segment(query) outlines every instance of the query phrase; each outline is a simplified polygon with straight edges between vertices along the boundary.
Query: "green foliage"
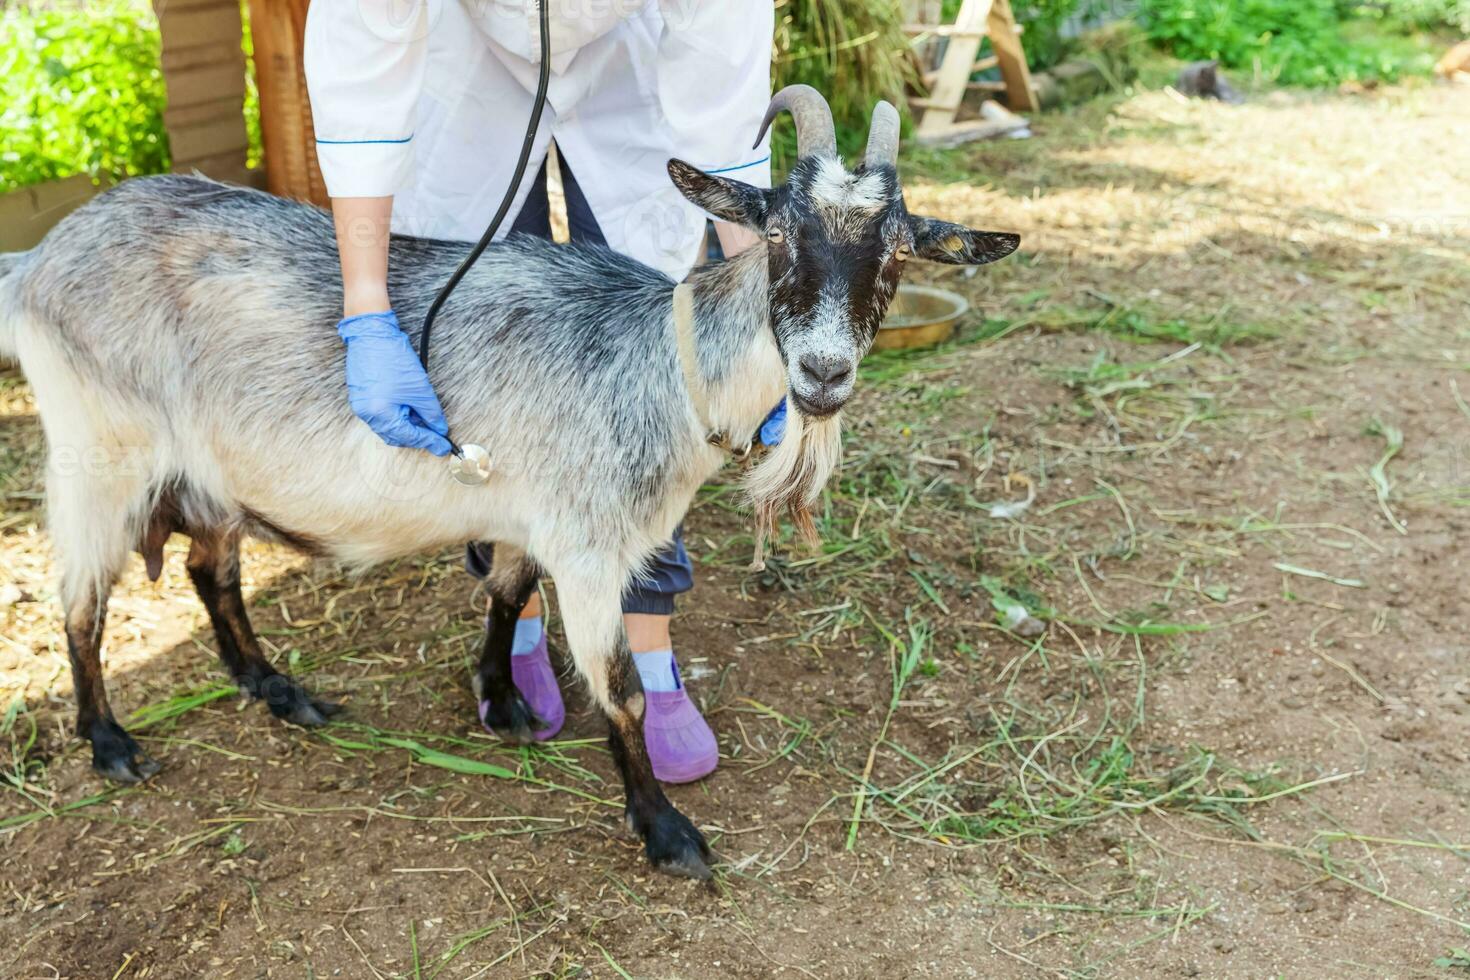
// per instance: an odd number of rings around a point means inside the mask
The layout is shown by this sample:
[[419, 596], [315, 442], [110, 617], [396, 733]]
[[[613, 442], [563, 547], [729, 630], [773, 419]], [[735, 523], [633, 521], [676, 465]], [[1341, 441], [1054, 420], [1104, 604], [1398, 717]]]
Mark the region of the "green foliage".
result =
[[1047, 68], [1059, 63], [1071, 54], [1075, 46], [1075, 39], [1063, 38], [1062, 31], [1064, 24], [1075, 17], [1084, 17], [1100, 4], [1096, 0], [1015, 0], [1012, 5], [1013, 16], [1024, 29], [1022, 38], [1028, 62], [1033, 69]]
[[1463, 948], [1452, 948], [1444, 955], [1435, 959], [1432, 964], [1437, 968], [1470, 971], [1470, 950]]
[[0, 7], [0, 191], [81, 173], [110, 177], [164, 171], [170, 161], [162, 118], [166, 94], [159, 64], [160, 40], [155, 17], [145, 0], [101, 0], [75, 5]]
[[248, 140], [247, 167], [256, 168], [263, 164], [263, 148], [259, 92], [253, 46], [248, 0], [239, 0], [243, 27], [242, 36], [242, 47], [246, 68], [246, 87], [243, 109]]
[[1393, 80], [1406, 73], [1426, 72], [1430, 57], [1406, 38], [1351, 29], [1351, 8], [1340, 7], [1334, 0], [1140, 0], [1139, 16], [1150, 37], [1183, 60], [1218, 59], [1225, 67], [1255, 71], [1276, 82], [1289, 85], [1326, 86], [1350, 80]]
[[1463, 34], [1470, 33], [1470, 0], [1380, 0], [1369, 9], [1380, 13], [1388, 21], [1415, 29], [1453, 29]]
[[[805, 82], [823, 93], [832, 107], [840, 151], [849, 156], [859, 153], [865, 144], [872, 107], [882, 98], [903, 109], [905, 87], [916, 77], [898, 4], [881, 0], [777, 0], [773, 82], [776, 87]], [[773, 149], [778, 167], [788, 166], [795, 158], [795, 138], [790, 126], [781, 126], [773, 132]]]

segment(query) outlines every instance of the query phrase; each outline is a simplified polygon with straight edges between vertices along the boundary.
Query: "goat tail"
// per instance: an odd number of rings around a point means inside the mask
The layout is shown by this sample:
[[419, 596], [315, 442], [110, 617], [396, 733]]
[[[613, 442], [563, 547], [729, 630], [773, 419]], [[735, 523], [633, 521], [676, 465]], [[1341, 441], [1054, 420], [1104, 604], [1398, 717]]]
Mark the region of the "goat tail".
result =
[[0, 361], [18, 361], [17, 335], [21, 316], [18, 293], [19, 268], [21, 261], [28, 253], [0, 253]]

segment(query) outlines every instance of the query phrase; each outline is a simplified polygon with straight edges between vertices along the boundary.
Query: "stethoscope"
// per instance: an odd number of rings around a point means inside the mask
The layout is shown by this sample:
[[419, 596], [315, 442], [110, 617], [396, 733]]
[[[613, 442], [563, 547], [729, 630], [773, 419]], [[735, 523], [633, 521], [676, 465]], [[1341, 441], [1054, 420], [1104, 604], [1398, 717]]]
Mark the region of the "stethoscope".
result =
[[[419, 359], [427, 372], [431, 331], [438, 312], [469, 269], [489, 245], [510, 210], [529, 163], [540, 119], [546, 103], [550, 74], [550, 33], [547, 0], [538, 0], [540, 57], [538, 84], [519, 159], [501, 204], [478, 242], [458, 267], [436, 296], [425, 317], [418, 349]], [[451, 437], [450, 473], [457, 482], [470, 486], [481, 485], [487, 482], [491, 473], [489, 452], [482, 446], [472, 443], [457, 444]]]

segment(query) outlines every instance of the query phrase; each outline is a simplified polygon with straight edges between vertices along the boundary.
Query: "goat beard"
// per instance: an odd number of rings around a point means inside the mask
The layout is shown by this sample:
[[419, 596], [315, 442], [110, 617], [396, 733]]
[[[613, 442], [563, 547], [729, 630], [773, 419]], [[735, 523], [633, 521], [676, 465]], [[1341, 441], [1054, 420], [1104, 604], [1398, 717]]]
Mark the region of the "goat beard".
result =
[[841, 457], [841, 414], [817, 420], [807, 418], [788, 404], [787, 430], [781, 442], [770, 450], [763, 459], [748, 470], [744, 483], [744, 491], [756, 517], [754, 569], [763, 569], [765, 544], [785, 512], [806, 545], [815, 549], [820, 542], [811, 513], [832, 473], [838, 468]]

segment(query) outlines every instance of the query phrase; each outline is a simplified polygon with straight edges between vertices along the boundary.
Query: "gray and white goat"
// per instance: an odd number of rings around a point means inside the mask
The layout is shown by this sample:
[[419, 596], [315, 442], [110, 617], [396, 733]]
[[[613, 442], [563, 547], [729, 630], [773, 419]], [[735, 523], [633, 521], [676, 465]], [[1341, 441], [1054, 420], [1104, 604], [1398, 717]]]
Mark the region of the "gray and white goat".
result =
[[[707, 438], [711, 429], [744, 437], [784, 395], [792, 408], [786, 440], [749, 471], [746, 487], [759, 514], [807, 513], [839, 458], [838, 417], [910, 256], [966, 265], [994, 261], [1016, 249], [1018, 236], [973, 230], [907, 213], [896, 169], [899, 116], [886, 102], [875, 108], [865, 160], [852, 172], [838, 158], [830, 109], [817, 92], [801, 85], [776, 94], [761, 132], [782, 109], [794, 114], [800, 155], [784, 186], [763, 191], [671, 159], [667, 169], [684, 196], [715, 216], [759, 231], [765, 245], [692, 272], [698, 381], [709, 418], [697, 413], [679, 362], [668, 277], [614, 252], [514, 236], [488, 249], [441, 312], [429, 370], [455, 431], [487, 446], [494, 466], [488, 486], [468, 487], [449, 480], [441, 459], [387, 447], [350, 412], [342, 387], [343, 351], [333, 329], [342, 304], [331, 216], [310, 206], [190, 176], [130, 179], [64, 219], [32, 252], [0, 256], [0, 353], [17, 356], [33, 388], [49, 446], [47, 500], [79, 715], [77, 733], [91, 742], [95, 769], [114, 780], [144, 780], [158, 769], [113, 717], [100, 673], [99, 650], [109, 592], [131, 549], [141, 551], [154, 577], [171, 532], [192, 538], [186, 567], [209, 614], [225, 666], [247, 694], [263, 698], [275, 716], [302, 725], [321, 725], [335, 706], [314, 698], [264, 659], [241, 596], [238, 553], [242, 534], [264, 535], [353, 564], [373, 563], [475, 540], [496, 543], [491, 617], [475, 682], [497, 731], [526, 740], [535, 721], [509, 678], [513, 625], [541, 569], [556, 580], [573, 661], [609, 721], [611, 749], [625, 783], [627, 820], [660, 870], [707, 877], [711, 855], [699, 831], [667, 801], [651, 771], [642, 734], [644, 699], [621, 626], [620, 598], [633, 575], [674, 530], [698, 488], [726, 458]], [[465, 244], [394, 237], [389, 288], [403, 324], [415, 324], [466, 251]]]

